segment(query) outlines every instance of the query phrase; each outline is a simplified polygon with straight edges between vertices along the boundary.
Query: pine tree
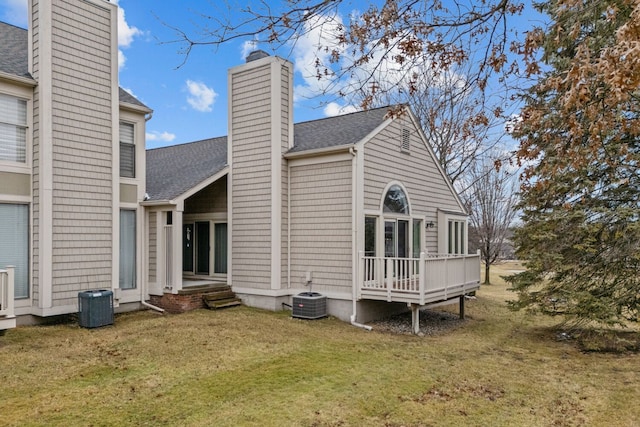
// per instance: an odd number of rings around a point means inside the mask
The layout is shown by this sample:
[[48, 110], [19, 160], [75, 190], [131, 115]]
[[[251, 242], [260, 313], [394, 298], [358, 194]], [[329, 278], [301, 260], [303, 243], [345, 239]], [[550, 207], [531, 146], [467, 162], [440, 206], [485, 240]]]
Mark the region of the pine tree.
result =
[[[529, 71], [541, 77], [525, 95], [525, 106], [514, 134], [520, 141], [518, 157], [525, 167], [521, 195], [523, 227], [515, 234], [520, 256], [527, 261], [528, 270], [509, 279], [519, 298], [511, 307], [565, 315], [568, 322], [576, 324], [593, 321], [605, 324], [623, 324], [629, 320], [637, 321], [640, 304], [640, 73], [640, 2], [632, 0], [604, 1], [580, 0], [553, 0], [538, 6], [549, 15], [551, 23], [546, 30], [538, 29], [529, 33], [523, 52], [529, 63]], [[543, 61], [540, 66], [536, 57], [539, 53]]]

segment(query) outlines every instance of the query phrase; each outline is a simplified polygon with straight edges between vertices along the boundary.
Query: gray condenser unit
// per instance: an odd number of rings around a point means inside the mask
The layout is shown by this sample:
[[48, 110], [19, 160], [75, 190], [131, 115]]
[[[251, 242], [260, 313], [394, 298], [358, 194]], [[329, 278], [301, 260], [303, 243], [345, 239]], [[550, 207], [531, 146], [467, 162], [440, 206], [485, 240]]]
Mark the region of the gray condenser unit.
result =
[[78, 314], [79, 326], [87, 328], [94, 328], [114, 324], [113, 292], [109, 290], [94, 290], [92, 291], [86, 291], [78, 293]]
[[316, 292], [303, 292], [293, 297], [292, 312], [292, 316], [296, 318], [309, 319], [319, 319], [327, 316], [326, 297]]

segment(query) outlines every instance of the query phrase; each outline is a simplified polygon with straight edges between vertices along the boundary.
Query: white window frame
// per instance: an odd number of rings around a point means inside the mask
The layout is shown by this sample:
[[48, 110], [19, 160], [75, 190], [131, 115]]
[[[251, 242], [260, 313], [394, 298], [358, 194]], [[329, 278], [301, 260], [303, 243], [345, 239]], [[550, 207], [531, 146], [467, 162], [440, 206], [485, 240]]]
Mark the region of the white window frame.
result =
[[[138, 262], [138, 247], [140, 243], [138, 236], [139, 225], [138, 220], [139, 213], [137, 209], [129, 209], [120, 207], [120, 221], [119, 256], [119, 275], [118, 279], [119, 287], [122, 291], [131, 291], [139, 289], [140, 284]], [[123, 212], [128, 212], [133, 213], [133, 224], [134, 228], [133, 233], [133, 259], [129, 258], [126, 260], [123, 259], [122, 252], [123, 243], [122, 234], [123, 230], [122, 215]], [[128, 260], [133, 262], [133, 287], [122, 288], [122, 263]]]
[[[0, 204], [14, 206], [22, 206], [26, 207], [27, 215], [26, 222], [27, 233], [26, 250], [26, 264], [25, 266], [26, 270], [24, 273], [26, 276], [26, 296], [20, 296], [18, 292], [14, 292], [14, 300], [21, 302], [21, 304], [15, 304], [16, 308], [20, 306], [29, 304], [32, 293], [31, 257], [31, 234], [32, 212], [30, 203], [18, 202], [6, 200], [6, 201], [0, 198]], [[0, 270], [8, 265], [0, 265]]]
[[[123, 167], [121, 159], [120, 164], [119, 176], [122, 178], [135, 179], [138, 173], [138, 169], [136, 164], [138, 156], [137, 152], [136, 135], [136, 124], [130, 122], [124, 121], [120, 121], [119, 126], [119, 155], [122, 160], [122, 151], [124, 147], [131, 151], [133, 156], [132, 163], [133, 170], [131, 171], [132, 175], [123, 175]], [[124, 141], [123, 140], [122, 126], [130, 126], [131, 130], [132, 142]]]
[[438, 211], [438, 251], [441, 254], [456, 255], [468, 255], [468, 216], [462, 213]]
[[32, 89], [15, 86], [0, 81], [0, 94], [22, 100], [26, 102], [26, 112], [25, 137], [25, 162], [18, 162], [6, 160], [0, 160], [0, 171], [6, 172], [23, 173], [31, 173], [32, 151], [32, 139], [31, 130], [33, 126], [32, 101]]
[[[395, 222], [395, 234], [394, 238], [397, 252], [398, 235], [398, 221], [405, 221], [408, 223], [407, 250], [407, 258], [420, 258], [420, 252], [425, 251], [425, 226], [426, 220], [424, 215], [418, 215], [412, 214], [413, 210], [409, 194], [405, 186], [401, 182], [393, 181], [387, 184], [382, 193], [380, 199], [379, 211], [368, 210], [364, 212], [364, 219], [362, 223], [364, 226], [368, 217], [376, 220], [375, 248], [375, 256], [380, 257], [385, 256], [386, 222]], [[399, 186], [403, 191], [407, 201], [408, 213], [406, 214], [395, 212], [385, 212], [384, 207], [384, 202], [388, 192], [394, 186]], [[419, 221], [420, 225], [418, 230], [419, 234], [420, 244], [419, 252], [415, 253], [413, 245], [415, 228], [414, 221]], [[362, 247], [364, 250], [365, 242], [366, 227], [362, 231]]]

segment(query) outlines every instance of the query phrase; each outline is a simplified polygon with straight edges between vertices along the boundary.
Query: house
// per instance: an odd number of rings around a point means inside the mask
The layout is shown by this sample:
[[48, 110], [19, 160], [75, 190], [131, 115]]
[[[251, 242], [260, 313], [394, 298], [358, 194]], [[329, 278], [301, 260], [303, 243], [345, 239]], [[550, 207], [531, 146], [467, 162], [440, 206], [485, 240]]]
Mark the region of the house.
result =
[[249, 56], [246, 63], [229, 70], [228, 136], [147, 151], [147, 200], [143, 202], [149, 226], [146, 271], [151, 304], [173, 308], [183, 294], [184, 309], [191, 303], [201, 304], [198, 293], [226, 282], [246, 304], [276, 311], [292, 303], [292, 296], [312, 290], [326, 296], [328, 313], [351, 322], [362, 322], [412, 306], [417, 316], [417, 307], [462, 298], [479, 287], [479, 255], [467, 255], [467, 217], [463, 205], [429, 147], [415, 117], [408, 108], [399, 116], [390, 118], [388, 107], [295, 124], [293, 120], [293, 66], [289, 61], [258, 51]]
[[257, 50], [244, 63], [228, 71], [228, 136], [146, 151], [143, 144], [145, 124], [152, 112], [117, 85], [116, 6], [104, 0], [54, 0], [50, 2], [30, 2], [32, 21], [29, 32], [0, 23], [0, 35], [10, 43], [0, 47], [0, 100], [10, 113], [0, 118], [0, 125], [9, 130], [0, 134], [0, 260], [0, 266], [15, 266], [0, 271], [0, 329], [13, 326], [16, 315], [25, 321], [78, 312], [77, 293], [89, 289], [112, 289], [116, 311], [147, 307], [177, 312], [202, 306], [202, 298], [228, 284], [244, 304], [279, 311], [303, 292], [314, 291], [326, 298], [327, 313], [356, 324], [412, 307], [416, 327], [419, 306], [456, 301], [479, 288], [479, 256], [467, 254], [467, 214], [410, 110], [391, 118], [386, 107], [298, 124], [293, 123], [293, 67], [290, 62]]
[[29, 3], [30, 13], [29, 31], [0, 22], [0, 189], [0, 330], [15, 326], [17, 317], [20, 322], [27, 323], [78, 311], [78, 292], [98, 288], [115, 290], [117, 305], [141, 300], [142, 273], [135, 267], [141, 264], [145, 209], [140, 204], [145, 194], [145, 123], [152, 111], [118, 86], [117, 6], [105, 0], [54, 0]]

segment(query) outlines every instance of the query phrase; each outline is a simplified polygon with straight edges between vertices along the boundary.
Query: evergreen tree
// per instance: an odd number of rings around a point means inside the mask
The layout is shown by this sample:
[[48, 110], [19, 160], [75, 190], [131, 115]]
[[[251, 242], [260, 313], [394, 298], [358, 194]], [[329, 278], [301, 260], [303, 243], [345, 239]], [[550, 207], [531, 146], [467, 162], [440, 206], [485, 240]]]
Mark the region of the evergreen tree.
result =
[[[523, 50], [530, 72], [539, 76], [539, 81], [525, 94], [525, 106], [514, 134], [520, 141], [518, 157], [524, 166], [520, 207], [523, 213], [523, 227], [515, 234], [520, 256], [527, 261], [528, 270], [509, 279], [519, 299], [511, 304], [516, 309], [526, 308], [550, 314], [563, 314], [570, 323], [596, 322], [606, 324], [623, 324], [628, 320], [637, 321], [640, 299], [640, 92], [640, 5], [637, 0], [553, 0], [538, 6], [548, 14], [551, 22], [546, 30], [538, 29], [530, 32]], [[538, 66], [539, 53], [544, 65]]]

